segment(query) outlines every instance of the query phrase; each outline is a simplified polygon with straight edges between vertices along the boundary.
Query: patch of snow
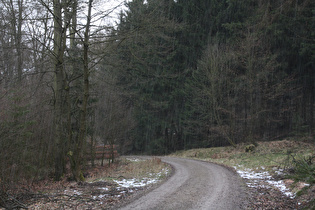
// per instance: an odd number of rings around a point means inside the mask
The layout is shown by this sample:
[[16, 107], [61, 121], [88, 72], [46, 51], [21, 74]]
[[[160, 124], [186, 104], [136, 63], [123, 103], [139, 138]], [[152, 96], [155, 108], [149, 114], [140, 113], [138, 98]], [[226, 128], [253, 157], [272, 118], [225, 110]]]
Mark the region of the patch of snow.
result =
[[138, 187], [143, 187], [150, 184], [156, 183], [159, 180], [152, 178], [144, 178], [141, 180], [139, 180], [134, 178], [132, 179], [124, 179], [120, 181], [118, 180], [114, 180], [114, 182], [115, 182], [120, 185], [120, 186], [125, 188]]
[[284, 194], [288, 197], [293, 198], [295, 197], [295, 194], [289, 191], [286, 187], [283, 181], [281, 180], [277, 181], [271, 180], [267, 180], [267, 182], [271, 185], [272, 185], [277, 188]]
[[[247, 181], [246, 183], [248, 187], [252, 187], [255, 188], [257, 187], [270, 188], [274, 187], [281, 191], [283, 194], [291, 198], [295, 198], [295, 193], [289, 191], [289, 189], [287, 188], [282, 180], [278, 181], [274, 180], [274, 178], [266, 171], [255, 172], [250, 169], [239, 170], [237, 167], [234, 167], [239, 175], [244, 179], [248, 180]], [[275, 172], [278, 174], [282, 174], [284, 170], [279, 169], [279, 170]], [[264, 166], [260, 168], [264, 169]]]
[[[160, 170], [160, 172], [156, 174], [156, 177], [161, 178], [163, 176], [168, 174], [169, 173], [169, 169], [167, 168], [163, 168], [161, 172]], [[154, 177], [154, 174], [150, 174], [153, 175]]]
[[[116, 186], [116, 190], [120, 192], [119, 193], [118, 195], [114, 195], [114, 197], [120, 197], [129, 192], [129, 193], [133, 193], [137, 188], [156, 183], [160, 180], [163, 175], [167, 175], [169, 173], [169, 169], [167, 168], [163, 168], [160, 172], [156, 173], [148, 173], [146, 178], [140, 179], [134, 179], [136, 178], [131, 179], [113, 180], [115, 182], [120, 186]], [[106, 187], [99, 187], [98, 189], [102, 190], [102, 193], [105, 193], [97, 196], [91, 196], [93, 200], [101, 199], [105, 197], [111, 197], [110, 193], [109, 195], [104, 192], [108, 192], [110, 189]], [[74, 190], [72, 193], [76, 193], [79, 194], [80, 192]], [[136, 159], [136, 161], [143, 161], [140, 159]], [[134, 188], [132, 189], [124, 189], [126, 188]]]
[[270, 179], [271, 177], [268, 172], [256, 172], [252, 171], [249, 169], [245, 169], [244, 171], [240, 170], [238, 170], [234, 167], [237, 171], [237, 172], [242, 178], [247, 179]]
[[65, 190], [64, 193], [68, 195], [81, 195], [82, 193], [76, 190]]
[[279, 175], [283, 175], [284, 174], [283, 170], [284, 171], [283, 169], [278, 169], [280, 170], [276, 170], [275, 173]]
[[169, 173], [169, 169], [165, 168], [164, 168], [158, 173], [149, 173], [148, 176], [140, 180], [141, 179], [134, 179], [136, 178], [131, 179], [113, 180], [113, 181], [117, 183], [120, 187], [117, 188], [117, 191], [121, 187], [128, 188], [141, 187], [152, 184], [157, 183], [159, 180], [163, 175], [167, 175]]
[[125, 159], [129, 161], [136, 162], [145, 161], [145, 159], [133, 158], [127, 158]]
[[97, 197], [102, 198], [103, 198], [107, 196], [107, 194], [102, 194]]

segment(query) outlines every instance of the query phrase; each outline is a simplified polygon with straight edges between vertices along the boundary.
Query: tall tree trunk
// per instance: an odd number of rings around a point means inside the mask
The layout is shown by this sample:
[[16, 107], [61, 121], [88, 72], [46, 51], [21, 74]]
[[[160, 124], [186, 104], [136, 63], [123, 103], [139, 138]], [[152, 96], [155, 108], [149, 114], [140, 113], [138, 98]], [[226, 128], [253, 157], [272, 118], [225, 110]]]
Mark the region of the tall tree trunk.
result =
[[83, 45], [84, 45], [83, 60], [84, 64], [83, 75], [83, 88], [82, 105], [80, 109], [80, 124], [78, 140], [77, 142], [75, 155], [74, 176], [75, 180], [83, 180], [84, 178], [82, 175], [81, 167], [83, 159], [83, 148], [86, 135], [87, 125], [86, 119], [87, 113], [87, 109], [89, 94], [89, 65], [88, 67], [89, 61], [88, 57], [89, 43], [89, 35], [91, 19], [91, 12], [93, 0], [89, 0], [88, 9], [87, 21], [85, 31]]
[[63, 36], [62, 23], [61, 4], [60, 0], [54, 0], [53, 4], [54, 22], [54, 70], [55, 76], [54, 80], [55, 102], [54, 110], [55, 112], [54, 118], [55, 134], [55, 180], [60, 180], [60, 179], [64, 172], [65, 164], [65, 143], [64, 145], [65, 136], [63, 131], [65, 118], [63, 114], [64, 94], [65, 87], [64, 78], [64, 71], [63, 66], [64, 62], [63, 58], [64, 52]]

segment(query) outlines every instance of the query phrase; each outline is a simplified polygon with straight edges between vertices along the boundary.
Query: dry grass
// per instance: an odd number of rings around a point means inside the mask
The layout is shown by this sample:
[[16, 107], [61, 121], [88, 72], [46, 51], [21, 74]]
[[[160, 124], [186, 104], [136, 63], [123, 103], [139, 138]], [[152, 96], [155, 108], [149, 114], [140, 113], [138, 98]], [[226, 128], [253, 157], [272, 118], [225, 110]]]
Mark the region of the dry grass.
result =
[[245, 152], [246, 144], [240, 144], [235, 147], [230, 146], [226, 147], [206, 148], [197, 149], [193, 149], [185, 151], [180, 151], [171, 155], [176, 156], [183, 157], [200, 159], [208, 161], [226, 165], [231, 167], [236, 166], [241, 166], [245, 168], [249, 168], [254, 169], [259, 168], [262, 166], [269, 170], [275, 167], [283, 167], [287, 159], [289, 154], [293, 154], [305, 157], [315, 155], [315, 145], [311, 143], [301, 142], [303, 141], [286, 140], [267, 142], [258, 142], [258, 145], [253, 152]]
[[104, 180], [119, 179], [123, 178], [128, 179], [134, 178], [139, 179], [146, 177], [150, 177], [150, 175], [159, 173], [160, 172], [164, 169], [169, 167], [168, 165], [162, 162], [160, 158], [156, 158], [146, 159], [141, 159], [123, 158], [119, 158], [116, 163], [109, 167], [105, 170], [101, 171], [90, 177], [85, 181], [89, 182], [101, 180]]

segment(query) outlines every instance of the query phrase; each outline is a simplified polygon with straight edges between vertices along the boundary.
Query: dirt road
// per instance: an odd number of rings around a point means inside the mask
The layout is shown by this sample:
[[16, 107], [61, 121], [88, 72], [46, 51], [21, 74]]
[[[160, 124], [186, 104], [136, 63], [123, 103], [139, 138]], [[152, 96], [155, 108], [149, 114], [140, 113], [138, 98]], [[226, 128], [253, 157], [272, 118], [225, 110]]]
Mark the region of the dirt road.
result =
[[119, 209], [125, 210], [130, 209], [140, 210], [159, 209], [167, 210], [172, 209], [176, 210], [193, 209], [214, 209], [218, 210], [241, 209], [245, 209], [246, 202], [246, 198], [244, 186], [242, 179], [233, 172], [225, 168], [215, 164], [195, 160], [167, 157], [163, 157], [162, 161], [170, 164], [174, 167], [175, 171], [174, 175], [157, 188], [124, 207]]

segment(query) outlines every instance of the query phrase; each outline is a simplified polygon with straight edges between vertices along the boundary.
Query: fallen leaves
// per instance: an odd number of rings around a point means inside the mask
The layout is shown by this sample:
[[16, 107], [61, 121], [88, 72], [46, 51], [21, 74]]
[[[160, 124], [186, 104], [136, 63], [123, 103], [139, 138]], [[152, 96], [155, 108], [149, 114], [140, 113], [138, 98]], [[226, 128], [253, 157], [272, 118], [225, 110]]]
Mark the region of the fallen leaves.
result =
[[[95, 166], [88, 169], [87, 177], [90, 182], [76, 182], [64, 180], [56, 182], [51, 179], [48, 179], [35, 183], [31, 187], [33, 191], [24, 191], [24, 196], [17, 197], [17, 193], [15, 196], [16, 201], [21, 202], [20, 208], [26, 207], [30, 209], [103, 209], [109, 209], [118, 204], [124, 201], [124, 199], [151, 186], [150, 184], [155, 183], [165, 177], [166, 177], [165, 173], [168, 169], [164, 163], [161, 163], [161, 160], [157, 158], [153, 158], [152, 160], [146, 160], [141, 162], [130, 160], [124, 160], [118, 161], [110, 166], [105, 167]], [[141, 180], [141, 185], [122, 185], [114, 181], [120, 179], [123, 177], [133, 177], [137, 174], [137, 180]], [[10, 200], [6, 199], [7, 204], [10, 204]]]

